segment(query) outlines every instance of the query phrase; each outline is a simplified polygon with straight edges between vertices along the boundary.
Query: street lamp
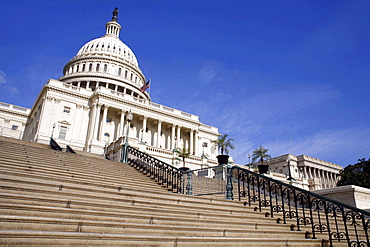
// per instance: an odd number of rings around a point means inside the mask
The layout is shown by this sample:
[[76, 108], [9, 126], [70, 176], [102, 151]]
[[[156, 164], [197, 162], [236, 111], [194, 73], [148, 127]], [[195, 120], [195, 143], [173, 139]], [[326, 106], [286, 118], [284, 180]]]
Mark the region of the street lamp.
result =
[[172, 161], [172, 165], [175, 165], [176, 161], [175, 163], [176, 156], [175, 158], [175, 153], [177, 149], [176, 146], [177, 137], [175, 135], [174, 140], [174, 146], [173, 144], [174, 148], [172, 151], [173, 155]]
[[128, 149], [129, 134], [130, 124], [131, 123], [133, 119], [133, 115], [130, 110], [126, 118], [127, 122], [126, 138], [125, 141], [123, 151], [123, 155], [122, 162], [127, 163]]
[[54, 130], [56, 126], [55, 122], [52, 127], [53, 127], [52, 134], [51, 135], [51, 139], [53, 139]]
[[291, 175], [290, 164], [290, 158], [289, 157], [285, 160], [287, 161], [288, 171], [288, 179], [286, 180], [292, 181], [290, 180], [294, 180], [294, 177], [293, 179]]

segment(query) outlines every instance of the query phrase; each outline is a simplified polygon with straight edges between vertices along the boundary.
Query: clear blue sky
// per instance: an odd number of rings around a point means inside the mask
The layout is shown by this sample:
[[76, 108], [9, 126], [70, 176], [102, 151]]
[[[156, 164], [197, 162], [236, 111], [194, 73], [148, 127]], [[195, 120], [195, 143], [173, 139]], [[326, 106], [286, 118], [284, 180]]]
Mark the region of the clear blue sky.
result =
[[297, 155], [304, 154], [342, 165], [353, 164], [360, 158], [370, 158], [370, 0], [363, 1], [261, 0], [257, 1], [237, 0], [224, 1], [212, 0], [189, 1], [183, 0], [145, 0], [99, 1], [52, 0], [26, 1], [4, 0], [0, 10], [0, 101], [31, 108], [42, 87], [49, 78], [58, 79], [62, 74], [63, 67], [87, 41], [104, 35], [106, 22], [110, 20], [114, 7], [119, 7], [118, 22], [122, 25], [121, 38], [136, 54], [141, 69], [147, 78], [152, 78], [151, 95], [154, 102], [198, 115], [203, 123], [218, 127], [222, 134], [226, 133], [235, 140], [236, 149], [230, 153], [240, 165], [248, 162], [247, 155], [261, 145], [269, 149], [269, 153], [274, 156], [290, 153]]

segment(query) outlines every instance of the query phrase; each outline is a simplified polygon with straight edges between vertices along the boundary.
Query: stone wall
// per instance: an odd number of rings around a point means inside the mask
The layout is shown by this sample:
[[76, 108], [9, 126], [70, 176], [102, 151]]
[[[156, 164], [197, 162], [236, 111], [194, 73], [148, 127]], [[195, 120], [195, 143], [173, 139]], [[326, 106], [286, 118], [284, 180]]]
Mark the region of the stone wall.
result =
[[343, 186], [321, 190], [315, 191], [315, 193], [341, 202], [362, 209], [370, 211], [370, 189], [365, 188], [353, 185], [346, 185], [348, 186]]

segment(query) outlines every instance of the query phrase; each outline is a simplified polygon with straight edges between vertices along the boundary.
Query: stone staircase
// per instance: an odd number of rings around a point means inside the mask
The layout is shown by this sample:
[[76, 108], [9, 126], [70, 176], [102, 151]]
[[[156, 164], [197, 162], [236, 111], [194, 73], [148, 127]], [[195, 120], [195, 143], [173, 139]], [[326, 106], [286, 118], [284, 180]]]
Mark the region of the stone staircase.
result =
[[[265, 217], [265, 213], [254, 211], [254, 207], [244, 206], [242, 202], [230, 201], [206, 196], [200, 197], [172, 193], [159, 186], [152, 180], [126, 164], [110, 161], [82, 153], [74, 154], [56, 151], [45, 145], [7, 138], [0, 136], [0, 246], [326, 246], [328, 241], [320, 239], [306, 239], [306, 230], [294, 231], [294, 221], [287, 224], [278, 224], [280, 219]], [[336, 246], [348, 246], [344, 243]]]

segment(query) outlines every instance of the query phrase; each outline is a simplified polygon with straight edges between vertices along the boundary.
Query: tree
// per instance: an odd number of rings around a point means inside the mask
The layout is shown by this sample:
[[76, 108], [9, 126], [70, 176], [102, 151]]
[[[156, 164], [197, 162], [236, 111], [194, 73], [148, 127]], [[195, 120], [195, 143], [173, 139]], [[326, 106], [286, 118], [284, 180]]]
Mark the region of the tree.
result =
[[268, 150], [269, 149], [266, 149], [261, 146], [260, 145], [259, 149], [254, 150], [252, 154], [252, 161], [254, 162], [258, 160], [260, 163], [261, 161], [261, 165], [263, 165], [263, 163], [264, 159], [268, 159], [272, 157], [271, 156], [267, 154]]
[[213, 145], [212, 149], [214, 150], [214, 149], [218, 148], [219, 153], [222, 155], [224, 155], [225, 152], [226, 156], [229, 152], [229, 149], [233, 149], [235, 148], [232, 143], [234, 140], [230, 138], [231, 139], [228, 139], [228, 135], [226, 134], [219, 136], [218, 139], [212, 141]]
[[355, 185], [370, 189], [370, 158], [367, 160], [364, 158], [358, 160], [359, 162], [353, 165], [349, 165], [344, 168], [340, 173], [341, 178], [338, 182], [337, 184], [338, 186], [351, 185]]
[[189, 158], [190, 154], [190, 150], [185, 148], [178, 148], [173, 152], [176, 152], [180, 158], [182, 158], [183, 163], [183, 167], [185, 167], [185, 158]]

